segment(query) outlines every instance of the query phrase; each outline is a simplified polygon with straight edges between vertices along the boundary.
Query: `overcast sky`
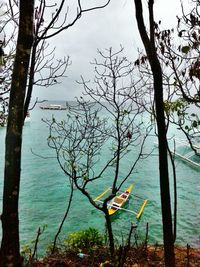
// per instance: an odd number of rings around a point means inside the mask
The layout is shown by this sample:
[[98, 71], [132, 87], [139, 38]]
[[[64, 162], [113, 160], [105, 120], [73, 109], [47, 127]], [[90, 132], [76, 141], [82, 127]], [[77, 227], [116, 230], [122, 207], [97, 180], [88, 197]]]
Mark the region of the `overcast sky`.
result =
[[[97, 48], [101, 50], [106, 48], [113, 47], [113, 49], [118, 50], [121, 44], [124, 48], [124, 55], [127, 56], [130, 61], [134, 61], [137, 57], [137, 50], [138, 48], [142, 49], [142, 46], [137, 29], [135, 17], [134, 2], [133, 0], [111, 0], [111, 2], [106, 8], [86, 13], [78, 20], [75, 25], [52, 39], [49, 40], [51, 44], [56, 46], [56, 54], [58, 58], [69, 55], [72, 62], [66, 73], [68, 77], [64, 79], [60, 85], [49, 88], [34, 88], [33, 99], [38, 96], [40, 99], [57, 100], [69, 100], [80, 94], [82, 87], [74, 82], [82, 75], [87, 79], [92, 79], [93, 71], [92, 72], [93, 67], [89, 64], [97, 54]], [[162, 28], [170, 28], [176, 26], [176, 15], [181, 13], [180, 4], [180, 0], [155, 0], [155, 15], [157, 20], [162, 20]], [[106, 0], [93, 1], [83, 0], [86, 3], [92, 3], [96, 2], [101, 3], [105, 2]], [[183, 2], [188, 5], [189, 0], [184, 0]], [[71, 17], [74, 15], [72, 7], [71, 9]], [[147, 1], [142, 1], [145, 3], [145, 7], [147, 7]], [[69, 3], [72, 1], [67, 1], [65, 2]]]

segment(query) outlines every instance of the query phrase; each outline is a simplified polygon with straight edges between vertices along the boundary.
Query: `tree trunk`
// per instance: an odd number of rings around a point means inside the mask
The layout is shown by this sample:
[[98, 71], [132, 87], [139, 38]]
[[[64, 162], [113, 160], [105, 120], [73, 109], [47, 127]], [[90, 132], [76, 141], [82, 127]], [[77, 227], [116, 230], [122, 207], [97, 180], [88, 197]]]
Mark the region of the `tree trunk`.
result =
[[152, 70], [154, 79], [155, 101], [158, 132], [159, 154], [159, 161], [160, 183], [161, 205], [162, 210], [163, 230], [164, 240], [165, 262], [166, 266], [170, 267], [174, 267], [174, 242], [172, 221], [170, 197], [169, 175], [168, 170], [167, 146], [167, 144], [165, 121], [162, 91], [162, 73], [160, 67], [154, 62]]
[[165, 119], [164, 110], [163, 93], [162, 70], [157, 55], [154, 40], [154, 29], [153, 8], [154, 0], [149, 0], [149, 13], [150, 33], [150, 37], [148, 37], [145, 27], [143, 17], [142, 5], [141, 0], [135, 0], [136, 16], [137, 22], [140, 35], [144, 45], [151, 68], [153, 74], [155, 101], [156, 118], [158, 130], [159, 156], [159, 165], [160, 183], [161, 205], [162, 210], [163, 230], [164, 245], [165, 259], [165, 264], [167, 267], [171, 267], [175, 266], [174, 247], [174, 242], [172, 226], [172, 219], [171, 210], [170, 195], [169, 176], [168, 169], [167, 146], [167, 141]]
[[108, 213], [108, 210], [107, 210], [103, 212], [105, 213], [105, 215], [106, 225], [108, 233], [109, 241], [109, 246], [111, 258], [113, 256], [115, 251], [114, 240], [112, 229], [111, 221], [110, 217]]
[[2, 225], [3, 233], [1, 245], [1, 256], [0, 260], [1, 266], [21, 266], [20, 257], [19, 230], [19, 221], [18, 206], [20, 185], [21, 157], [22, 137], [22, 133], [24, 118], [24, 100], [25, 96], [29, 64], [30, 57], [33, 39], [33, 24], [34, 0], [20, 0], [20, 9], [19, 28], [16, 52], [10, 95], [9, 110], [6, 136], [5, 159], [4, 180], [3, 203]]
[[30, 60], [29, 78], [29, 82], [27, 87], [27, 91], [24, 103], [24, 119], [26, 118], [29, 106], [31, 99], [33, 88], [34, 82], [35, 68], [36, 56], [37, 50], [37, 46], [35, 42], [34, 43], [32, 48], [32, 52]]

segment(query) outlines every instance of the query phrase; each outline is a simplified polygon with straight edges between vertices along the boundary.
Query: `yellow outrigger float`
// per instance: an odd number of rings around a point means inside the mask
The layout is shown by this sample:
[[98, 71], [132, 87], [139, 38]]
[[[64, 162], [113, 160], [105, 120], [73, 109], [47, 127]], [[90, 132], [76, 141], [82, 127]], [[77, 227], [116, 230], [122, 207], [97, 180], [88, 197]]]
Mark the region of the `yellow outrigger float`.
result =
[[[112, 200], [107, 206], [109, 215], [111, 216], [115, 214], [116, 214], [117, 211], [121, 210], [129, 212], [135, 215], [137, 221], [138, 220], [141, 218], [141, 217], [143, 213], [144, 209], [147, 204], [148, 200], [146, 198], [143, 202], [138, 212], [133, 211], [128, 209], [123, 208], [123, 207], [127, 201], [130, 195], [132, 195], [131, 193], [133, 188], [133, 184], [131, 184], [127, 189], [118, 196], [115, 196]], [[102, 193], [93, 200], [96, 201], [103, 203], [100, 199], [110, 191], [111, 191], [111, 188], [109, 187]]]

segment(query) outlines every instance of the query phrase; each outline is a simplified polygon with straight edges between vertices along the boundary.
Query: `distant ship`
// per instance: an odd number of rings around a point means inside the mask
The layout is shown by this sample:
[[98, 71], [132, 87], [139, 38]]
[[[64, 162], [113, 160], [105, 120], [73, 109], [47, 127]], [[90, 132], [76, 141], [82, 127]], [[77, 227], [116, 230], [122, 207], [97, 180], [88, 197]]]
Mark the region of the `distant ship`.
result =
[[49, 104], [51, 105], [41, 106], [40, 107], [41, 109], [50, 110], [66, 110], [67, 108], [61, 105], [55, 104]]

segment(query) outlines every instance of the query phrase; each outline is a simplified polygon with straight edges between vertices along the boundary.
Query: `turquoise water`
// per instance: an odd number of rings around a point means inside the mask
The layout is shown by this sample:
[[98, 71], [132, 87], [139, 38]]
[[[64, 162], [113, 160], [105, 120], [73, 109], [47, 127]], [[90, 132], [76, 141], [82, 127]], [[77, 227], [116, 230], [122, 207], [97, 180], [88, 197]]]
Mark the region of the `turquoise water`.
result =
[[[21, 182], [20, 205], [20, 234], [23, 245], [36, 237], [37, 230], [39, 226], [48, 225], [41, 238], [40, 249], [44, 250], [47, 243], [52, 241], [64, 214], [67, 206], [70, 189], [68, 179], [60, 169], [57, 162], [53, 151], [49, 149], [46, 143], [46, 139], [48, 136], [48, 127], [40, 120], [43, 118], [50, 118], [53, 113], [56, 117], [64, 119], [65, 111], [56, 111], [42, 110], [37, 108], [31, 112], [31, 121], [24, 126], [23, 139], [22, 174]], [[177, 159], [176, 161], [177, 173], [178, 209], [177, 244], [186, 245], [188, 242], [191, 246], [200, 247], [200, 171], [188, 165]], [[157, 150], [155, 149], [151, 156], [139, 162], [132, 176], [130, 183], [134, 181], [134, 188], [133, 192], [142, 198], [149, 199], [149, 202], [139, 224], [138, 230], [138, 234], [141, 238], [145, 236], [146, 223], [149, 222], [149, 238], [150, 242], [161, 242], [162, 238], [162, 222], [161, 217]], [[80, 192], [75, 191], [73, 202], [69, 215], [64, 225], [61, 237], [66, 236], [69, 232], [78, 230], [89, 227], [96, 227], [104, 232], [104, 218], [102, 214], [94, 209]], [[113, 221], [113, 225], [116, 237], [120, 238], [125, 237], [130, 227], [131, 222], [134, 222], [134, 215], [121, 211], [117, 218]], [[100, 182], [91, 187], [91, 191], [95, 197], [109, 186], [112, 173], [108, 171]], [[5, 129], [0, 128], [0, 140], [1, 144], [0, 161], [1, 178], [0, 183], [1, 195], [0, 199], [2, 202], [3, 169]], [[131, 157], [124, 161], [121, 167], [121, 177], [127, 169], [130, 163], [137, 153], [132, 151]], [[140, 204], [136, 198], [132, 196], [127, 207], [129, 210], [136, 210]], [[155, 137], [150, 135], [145, 146], [145, 151], [148, 153], [154, 146]]]

